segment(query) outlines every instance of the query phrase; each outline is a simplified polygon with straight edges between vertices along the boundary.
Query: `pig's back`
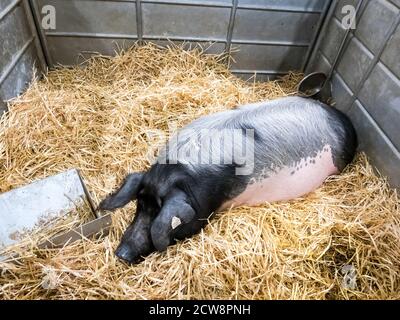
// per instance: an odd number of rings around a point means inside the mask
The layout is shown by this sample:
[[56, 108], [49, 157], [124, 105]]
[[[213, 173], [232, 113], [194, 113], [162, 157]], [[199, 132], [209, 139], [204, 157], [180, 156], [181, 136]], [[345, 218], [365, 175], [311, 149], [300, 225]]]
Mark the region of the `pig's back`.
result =
[[[347, 117], [335, 108], [327, 106], [314, 100], [297, 97], [287, 97], [274, 100], [240, 106], [239, 108], [201, 117], [184, 128], [192, 132], [199, 132], [205, 129], [213, 129], [222, 130], [229, 129], [254, 130], [256, 169], [281, 167], [295, 164], [306, 157], [314, 157], [328, 144], [332, 150], [333, 159], [337, 168], [341, 170], [352, 160], [356, 146], [356, 135], [353, 127]], [[182, 135], [178, 148], [184, 146], [187, 139], [186, 135]], [[211, 136], [213, 131], [209, 130]]]

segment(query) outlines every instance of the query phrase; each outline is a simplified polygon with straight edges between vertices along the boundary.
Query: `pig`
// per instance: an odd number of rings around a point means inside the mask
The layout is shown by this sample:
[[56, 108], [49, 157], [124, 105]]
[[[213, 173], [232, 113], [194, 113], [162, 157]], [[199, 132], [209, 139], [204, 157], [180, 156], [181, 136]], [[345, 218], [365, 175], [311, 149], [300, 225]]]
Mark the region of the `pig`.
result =
[[357, 136], [351, 122], [346, 115], [335, 108], [314, 100], [295, 96], [239, 106], [235, 109], [204, 116], [194, 121], [176, 133], [160, 152], [156, 160], [147, 171], [128, 174], [120, 188], [105, 199], [99, 205], [99, 210], [113, 210], [124, 206], [131, 201], [137, 200], [136, 213], [132, 222], [124, 233], [121, 241], [115, 252], [117, 257], [128, 263], [137, 263], [149, 254], [156, 251], [163, 251], [178, 240], [187, 238], [199, 232], [208, 222], [212, 214], [232, 207], [245, 205], [254, 206], [268, 202], [285, 201], [305, 195], [320, 187], [328, 176], [340, 173], [353, 159], [357, 146]]

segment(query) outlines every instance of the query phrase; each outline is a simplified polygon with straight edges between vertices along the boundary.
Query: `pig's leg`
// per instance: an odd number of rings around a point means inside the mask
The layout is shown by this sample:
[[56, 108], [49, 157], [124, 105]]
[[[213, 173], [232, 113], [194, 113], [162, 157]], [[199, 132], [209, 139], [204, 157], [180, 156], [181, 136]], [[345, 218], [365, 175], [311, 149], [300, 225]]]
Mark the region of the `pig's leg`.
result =
[[136, 199], [139, 189], [144, 173], [133, 173], [128, 175], [127, 175], [121, 187], [116, 191], [110, 195], [100, 203], [97, 210], [113, 210], [124, 206], [130, 201]]

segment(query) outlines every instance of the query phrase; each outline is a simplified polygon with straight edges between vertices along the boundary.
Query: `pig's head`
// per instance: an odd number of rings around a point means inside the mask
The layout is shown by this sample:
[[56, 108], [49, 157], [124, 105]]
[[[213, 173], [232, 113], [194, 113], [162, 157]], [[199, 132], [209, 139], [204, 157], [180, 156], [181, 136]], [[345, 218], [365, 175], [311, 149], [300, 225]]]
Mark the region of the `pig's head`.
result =
[[124, 206], [130, 201], [137, 199], [137, 207], [135, 216], [133, 221], [124, 233], [120, 243], [115, 252], [119, 258], [129, 263], [138, 263], [143, 257], [156, 250], [161, 251], [165, 250], [169, 245], [173, 243], [177, 232], [183, 227], [193, 220], [195, 216], [195, 212], [191, 205], [186, 192], [182, 189], [183, 181], [182, 175], [176, 174], [166, 174], [165, 170], [160, 171], [151, 169], [146, 173], [136, 173], [128, 175], [119, 190], [109, 196], [101, 202], [98, 209], [103, 210], [112, 210]]

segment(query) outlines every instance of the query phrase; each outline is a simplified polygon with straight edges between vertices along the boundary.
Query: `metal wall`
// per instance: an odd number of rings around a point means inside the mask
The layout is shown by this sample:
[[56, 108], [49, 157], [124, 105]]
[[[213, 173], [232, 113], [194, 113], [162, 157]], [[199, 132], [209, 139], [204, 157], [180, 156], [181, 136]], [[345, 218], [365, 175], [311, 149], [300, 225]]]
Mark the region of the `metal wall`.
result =
[[0, 64], [0, 115], [6, 108], [6, 103], [5, 101], [18, 95], [24, 90], [31, 79], [33, 74], [33, 68], [38, 68], [45, 70], [46, 66], [41, 49], [34, 22], [28, 2], [24, 0], [0, 0], [0, 51], [1, 55]]
[[36, 20], [40, 21], [42, 17], [41, 8], [45, 5], [55, 6], [57, 17], [56, 30], [40, 30], [45, 53], [50, 66], [60, 63], [65, 65], [76, 64], [93, 52], [112, 54], [117, 46], [126, 47], [138, 40], [150, 40], [162, 45], [167, 44], [169, 40], [179, 43], [187, 41], [207, 47], [213, 43], [208, 52], [219, 53], [240, 47], [240, 51], [233, 54], [232, 70], [246, 78], [257, 72], [261, 81], [292, 70], [301, 70], [307, 61], [325, 11], [331, 0], [158, 0], [31, 0]]
[[[387, 176], [393, 186], [400, 188], [400, 60], [400, 0], [363, 0], [356, 21], [356, 29], [351, 31], [343, 53], [336, 68], [333, 79], [333, 94], [336, 101], [336, 107], [345, 112], [350, 116], [358, 132], [360, 143], [360, 149], [366, 151], [380, 172]], [[341, 9], [343, 5], [348, 4], [356, 5], [359, 0], [340, 0], [336, 8], [331, 8], [333, 15], [327, 22], [326, 33], [323, 33], [313, 55], [313, 61], [307, 68], [307, 72], [329, 70], [345, 33], [344, 29], [341, 23], [343, 16]]]

